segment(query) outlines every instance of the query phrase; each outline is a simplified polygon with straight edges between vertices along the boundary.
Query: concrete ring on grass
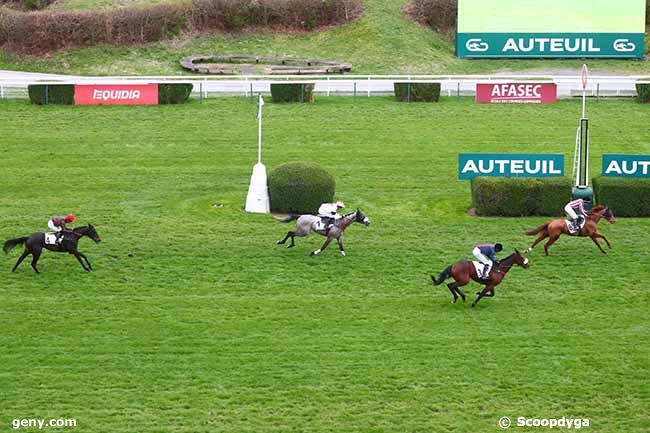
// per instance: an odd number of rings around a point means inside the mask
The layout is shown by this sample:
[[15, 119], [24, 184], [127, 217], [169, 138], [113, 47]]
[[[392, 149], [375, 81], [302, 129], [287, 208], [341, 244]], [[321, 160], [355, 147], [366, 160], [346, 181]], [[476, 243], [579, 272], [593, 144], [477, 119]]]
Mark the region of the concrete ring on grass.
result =
[[201, 74], [228, 75], [272, 75], [329, 74], [350, 72], [352, 65], [347, 63], [309, 59], [280, 57], [245, 55], [193, 55], [181, 59], [180, 63], [183, 68]]

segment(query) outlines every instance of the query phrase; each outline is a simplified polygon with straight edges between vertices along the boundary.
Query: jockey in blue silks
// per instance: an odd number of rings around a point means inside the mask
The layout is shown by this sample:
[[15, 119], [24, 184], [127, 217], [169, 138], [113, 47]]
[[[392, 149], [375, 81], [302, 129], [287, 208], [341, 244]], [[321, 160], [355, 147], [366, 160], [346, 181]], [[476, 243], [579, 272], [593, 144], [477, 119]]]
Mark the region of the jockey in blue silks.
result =
[[503, 247], [499, 242], [495, 244], [477, 244], [472, 252], [479, 262], [484, 265], [483, 270], [479, 278], [484, 279], [488, 277], [490, 268], [493, 263], [498, 263], [496, 257], [495, 258], [496, 253], [502, 251]]

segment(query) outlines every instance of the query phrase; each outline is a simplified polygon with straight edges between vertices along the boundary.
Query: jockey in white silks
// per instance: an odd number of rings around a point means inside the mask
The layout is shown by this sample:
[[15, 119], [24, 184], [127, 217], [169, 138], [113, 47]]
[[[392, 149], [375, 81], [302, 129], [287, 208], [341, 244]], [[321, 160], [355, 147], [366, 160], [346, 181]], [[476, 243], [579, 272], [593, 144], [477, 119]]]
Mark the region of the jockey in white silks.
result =
[[577, 199], [568, 203], [564, 208], [565, 213], [570, 219], [570, 221], [576, 231], [579, 229], [587, 214], [584, 208], [584, 199]]
[[318, 212], [318, 216], [321, 217], [322, 225], [322, 230], [337, 222], [342, 216], [337, 211], [345, 207], [343, 201], [337, 201], [334, 203], [324, 203], [319, 207]]

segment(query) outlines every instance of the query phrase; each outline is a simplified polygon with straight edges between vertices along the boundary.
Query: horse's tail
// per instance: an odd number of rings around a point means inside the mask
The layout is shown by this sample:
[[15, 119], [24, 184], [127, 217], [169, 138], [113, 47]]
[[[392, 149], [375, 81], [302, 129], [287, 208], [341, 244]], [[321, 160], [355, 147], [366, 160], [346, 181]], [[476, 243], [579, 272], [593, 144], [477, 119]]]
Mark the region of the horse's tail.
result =
[[290, 222], [299, 218], [301, 216], [299, 215], [290, 215], [286, 217], [281, 219], [278, 219], [279, 222], [286, 223]]
[[19, 238], [8, 240], [4, 243], [3, 248], [3, 252], [7, 253], [12, 250], [15, 246], [25, 243], [29, 238], [30, 237], [23, 237]]
[[451, 273], [452, 265], [450, 265], [442, 271], [438, 279], [434, 279], [432, 275], [433, 284], [435, 285], [439, 285], [444, 282], [447, 278], [449, 278]]
[[547, 230], [547, 228], [550, 223], [546, 223], [532, 230], [526, 231], [526, 234], [529, 235], [534, 235]]

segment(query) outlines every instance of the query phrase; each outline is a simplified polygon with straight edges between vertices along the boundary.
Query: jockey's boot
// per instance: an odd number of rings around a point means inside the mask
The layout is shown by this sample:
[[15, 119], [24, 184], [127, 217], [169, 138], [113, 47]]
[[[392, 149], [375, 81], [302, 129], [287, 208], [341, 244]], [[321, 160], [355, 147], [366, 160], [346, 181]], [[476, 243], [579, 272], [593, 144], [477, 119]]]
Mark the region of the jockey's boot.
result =
[[489, 275], [488, 272], [489, 265], [488, 264], [484, 264], [484, 265], [481, 278], [483, 279], [487, 279]]

